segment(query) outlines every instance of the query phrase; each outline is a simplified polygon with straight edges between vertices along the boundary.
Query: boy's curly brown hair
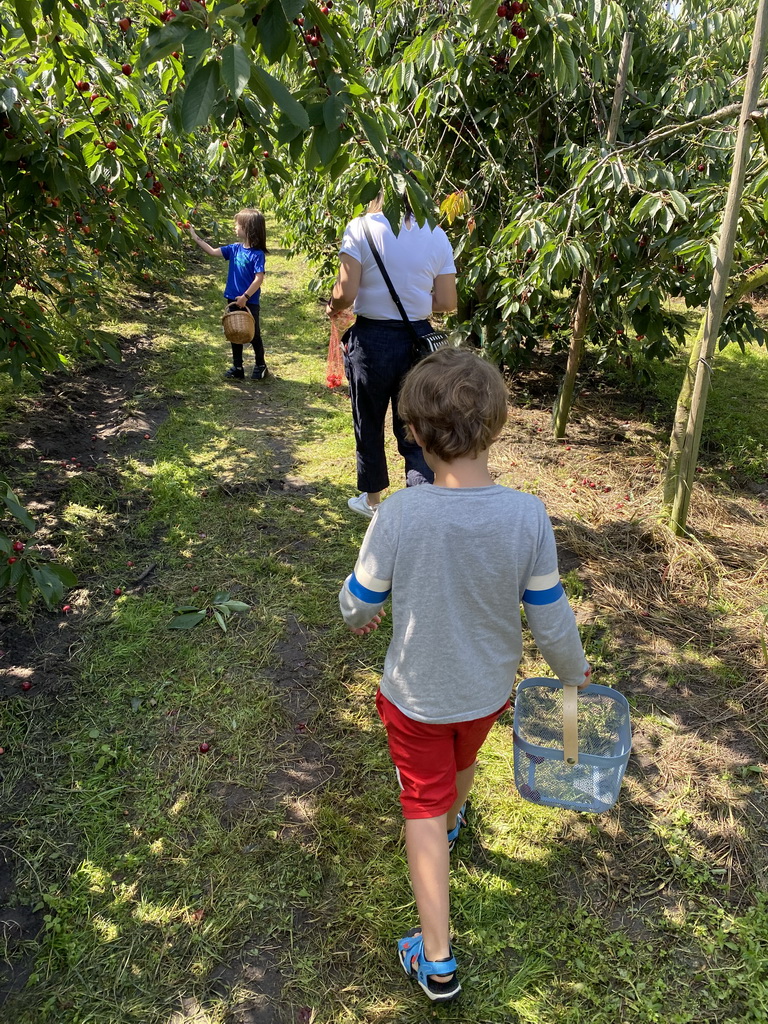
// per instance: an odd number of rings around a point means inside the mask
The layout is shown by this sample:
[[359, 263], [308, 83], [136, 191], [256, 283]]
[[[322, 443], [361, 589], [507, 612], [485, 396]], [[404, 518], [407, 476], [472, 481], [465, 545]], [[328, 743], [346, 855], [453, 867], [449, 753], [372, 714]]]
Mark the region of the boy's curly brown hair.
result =
[[499, 370], [469, 349], [443, 348], [433, 353], [413, 367], [406, 376], [398, 400], [398, 414], [405, 423], [414, 427], [425, 450], [447, 462], [463, 456], [474, 457], [488, 448], [497, 437], [507, 419], [507, 390]]

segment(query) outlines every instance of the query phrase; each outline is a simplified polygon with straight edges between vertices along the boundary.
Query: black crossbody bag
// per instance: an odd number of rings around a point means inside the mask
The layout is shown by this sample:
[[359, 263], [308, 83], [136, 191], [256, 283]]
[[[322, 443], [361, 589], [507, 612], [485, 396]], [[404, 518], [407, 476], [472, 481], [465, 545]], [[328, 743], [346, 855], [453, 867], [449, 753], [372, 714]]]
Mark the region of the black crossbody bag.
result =
[[382, 259], [374, 242], [367, 223], [363, 217], [363, 228], [368, 244], [392, 298], [405, 324], [409, 327], [412, 338], [412, 355], [413, 363], [416, 363], [438, 349], [449, 346], [448, 333], [440, 331], [434, 331], [422, 336], [417, 333], [406, 312], [387, 272]]

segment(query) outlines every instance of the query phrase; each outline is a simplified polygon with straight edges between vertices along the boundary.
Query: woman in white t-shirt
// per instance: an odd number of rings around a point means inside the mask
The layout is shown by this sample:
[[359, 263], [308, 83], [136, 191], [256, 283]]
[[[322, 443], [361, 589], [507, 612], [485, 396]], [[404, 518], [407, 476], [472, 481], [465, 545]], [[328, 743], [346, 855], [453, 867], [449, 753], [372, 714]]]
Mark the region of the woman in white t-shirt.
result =
[[432, 312], [454, 310], [457, 302], [454, 259], [449, 240], [441, 228], [420, 227], [408, 208], [397, 237], [382, 212], [381, 196], [370, 205], [367, 214], [352, 221], [345, 230], [340, 249], [340, 269], [326, 309], [330, 316], [352, 305], [357, 318], [347, 337], [345, 364], [350, 390], [357, 457], [357, 484], [361, 493], [348, 501], [349, 508], [371, 519], [389, 482], [384, 443], [384, 427], [387, 410], [391, 403], [393, 428], [399, 451], [405, 461], [406, 486], [433, 482], [433, 476], [418, 445], [406, 438], [406, 427], [397, 413], [397, 399], [402, 380], [412, 364], [412, 334], [398, 311], [365, 236], [363, 222], [367, 224], [377, 250], [412, 325], [421, 336], [433, 330], [428, 318]]

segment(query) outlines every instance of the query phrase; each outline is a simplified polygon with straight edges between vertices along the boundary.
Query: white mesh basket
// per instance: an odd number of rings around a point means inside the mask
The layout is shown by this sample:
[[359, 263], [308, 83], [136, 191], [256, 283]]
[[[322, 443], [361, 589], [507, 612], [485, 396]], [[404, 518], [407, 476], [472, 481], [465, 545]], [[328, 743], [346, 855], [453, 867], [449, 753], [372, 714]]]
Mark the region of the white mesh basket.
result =
[[630, 707], [622, 695], [608, 687], [592, 684], [583, 690], [563, 686], [557, 679], [533, 678], [518, 684], [514, 713], [514, 764], [515, 784], [521, 796], [532, 802], [580, 811], [601, 812], [610, 809], [617, 800], [631, 749]]

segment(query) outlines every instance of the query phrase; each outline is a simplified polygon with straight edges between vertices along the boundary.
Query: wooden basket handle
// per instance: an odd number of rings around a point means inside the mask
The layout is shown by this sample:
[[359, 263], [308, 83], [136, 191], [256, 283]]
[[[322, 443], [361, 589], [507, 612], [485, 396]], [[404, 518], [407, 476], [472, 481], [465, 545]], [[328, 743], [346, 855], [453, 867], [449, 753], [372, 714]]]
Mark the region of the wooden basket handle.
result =
[[579, 757], [577, 712], [578, 686], [563, 685], [563, 749], [564, 761], [570, 765], [578, 765]]

